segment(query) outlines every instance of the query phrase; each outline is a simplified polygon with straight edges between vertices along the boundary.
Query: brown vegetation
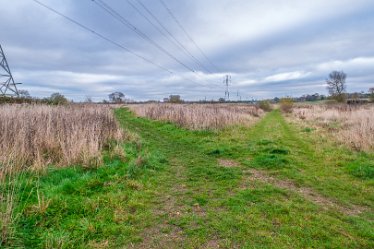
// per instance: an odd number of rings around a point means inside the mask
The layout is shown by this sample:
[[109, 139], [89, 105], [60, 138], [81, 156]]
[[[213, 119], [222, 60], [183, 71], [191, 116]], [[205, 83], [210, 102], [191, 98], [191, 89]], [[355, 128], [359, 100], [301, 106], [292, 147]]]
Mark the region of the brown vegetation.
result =
[[259, 108], [265, 111], [266, 112], [268, 112], [272, 110], [272, 106], [270, 102], [271, 101], [264, 100], [263, 101], [259, 101], [258, 104]]
[[280, 107], [281, 111], [287, 113], [291, 113], [293, 108], [294, 102], [292, 99], [293, 98], [282, 98], [280, 101]]
[[258, 107], [251, 105], [241, 105], [219, 104], [180, 104], [176, 105], [170, 104], [144, 104], [142, 105], [130, 105], [129, 108], [139, 116], [159, 120], [171, 121], [182, 127], [196, 130], [203, 129], [218, 129], [233, 125], [249, 125], [254, 123], [264, 112]]
[[[79, 105], [53, 106], [29, 104], [17, 104], [9, 105], [0, 105], [0, 247], [14, 237], [14, 224], [17, 217], [14, 213], [14, 209], [19, 204], [15, 194], [20, 191], [22, 182], [18, 180], [27, 169], [38, 170], [44, 169], [50, 164], [57, 166], [68, 166], [74, 164], [80, 164], [84, 166], [97, 166], [101, 161], [101, 154], [104, 147], [113, 141], [122, 139], [123, 135], [110, 107], [95, 105]], [[38, 201], [36, 208], [41, 212], [45, 212], [49, 205], [49, 201], [36, 188]], [[119, 155], [124, 152], [115, 145], [109, 152]]]
[[313, 125], [326, 128], [328, 131], [332, 132], [337, 139], [357, 150], [371, 151], [374, 150], [374, 105], [354, 106], [341, 105], [331, 106], [314, 105], [312, 106], [303, 106], [293, 109], [293, 115], [300, 119], [305, 120]]
[[110, 140], [116, 140], [121, 138], [122, 133], [110, 108], [102, 106], [91, 105], [81, 106], [77, 105], [65, 106], [29, 105], [4, 105], [0, 107], [0, 161], [1, 171], [6, 170], [4, 166], [6, 162], [13, 164], [12, 168], [42, 168], [49, 164], [62, 165], [80, 164], [87, 165], [97, 162], [101, 157], [101, 152], [106, 143]]

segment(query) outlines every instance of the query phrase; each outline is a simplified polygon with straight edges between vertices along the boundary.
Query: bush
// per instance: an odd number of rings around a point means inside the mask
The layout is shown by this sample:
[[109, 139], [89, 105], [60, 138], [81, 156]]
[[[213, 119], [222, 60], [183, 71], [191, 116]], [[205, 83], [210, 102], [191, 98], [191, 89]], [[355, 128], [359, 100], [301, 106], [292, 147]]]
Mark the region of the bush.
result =
[[260, 101], [258, 104], [259, 108], [267, 112], [271, 111], [272, 109], [272, 107], [269, 101], [263, 100], [265, 101]]
[[52, 103], [50, 104], [57, 105], [64, 105], [69, 103], [69, 102], [66, 98], [66, 97], [59, 93], [54, 93], [50, 96], [49, 101]]
[[280, 108], [282, 112], [288, 113], [292, 112], [293, 105], [294, 103], [292, 99], [290, 98], [282, 98], [280, 101]]
[[30, 104], [34, 102], [36, 101], [34, 100], [29, 98], [19, 97], [14, 97], [0, 96], [0, 104], [22, 104], [26, 103]]
[[369, 89], [369, 95], [370, 93], [369, 97], [371, 102], [374, 103], [374, 87]]

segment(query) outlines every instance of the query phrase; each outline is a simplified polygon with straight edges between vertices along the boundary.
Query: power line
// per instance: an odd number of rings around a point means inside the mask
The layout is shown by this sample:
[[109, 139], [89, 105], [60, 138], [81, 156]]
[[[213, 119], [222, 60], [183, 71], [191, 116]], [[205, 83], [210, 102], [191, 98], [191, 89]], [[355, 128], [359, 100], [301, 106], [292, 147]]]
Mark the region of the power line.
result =
[[131, 6], [144, 18], [160, 33], [172, 43], [178, 47], [180, 49], [188, 56], [192, 58], [192, 59], [198, 66], [202, 68], [209, 73], [212, 73], [209, 69], [204, 66], [202, 62], [193, 55], [179, 40], [175, 37], [149, 9], [141, 2], [137, 0], [138, 4], [140, 4], [145, 11], [157, 22], [162, 29], [161, 29], [137, 7], [129, 0], [127, 0], [130, 6]]
[[124, 25], [133, 31], [140, 37], [146, 41], [150, 42], [152, 44], [164, 53], [188, 70], [192, 72], [195, 72], [195, 70], [188, 66], [173, 55], [170, 53], [147, 35], [141, 31], [135, 26], [130, 22], [111, 7], [107, 4], [100, 0], [92, 0], [95, 4], [111, 15], [113, 17], [118, 20]]
[[[142, 6], [143, 9], [157, 22], [164, 31], [178, 43], [182, 46], [183, 46], [175, 37], [162, 23], [152, 12], [152, 11], [143, 4], [140, 0], [136, 0], [140, 6]], [[207, 83], [217, 85], [217, 86], [221, 84], [209, 82], [208, 81], [204, 79]], [[198, 77], [202, 77], [197, 73], [195, 71], [195, 73]], [[196, 58], [195, 56], [194, 58]]]
[[120, 44], [101, 34], [71, 18], [52, 8], [41, 2], [37, 0], [31, 0], [33, 1], [41, 6], [71, 22], [72, 23], [93, 34], [106, 41], [112, 44], [141, 59], [167, 72], [172, 74], [173, 72], [170, 70], [146, 58], [145, 57], [134, 52], [128, 48]]
[[[72, 23], [93, 34], [113, 45], [114, 45], [139, 58], [167, 72], [172, 75], [176, 74], [172, 71], [150, 60], [145, 57], [134, 52], [128, 48], [114, 41], [98, 32], [88, 27], [69, 17], [65, 15], [51, 7], [37, 0], [31, 0], [33, 1], [41, 6], [54, 13], [62, 17]], [[208, 87], [205, 85], [197, 82], [180, 75], [181, 78], [193, 83], [206, 87]]]
[[[132, 30], [136, 33], [143, 39], [151, 43], [155, 46], [157, 47], [176, 61], [183, 66], [188, 70], [195, 74], [199, 77], [201, 77], [197, 72], [189, 67], [172, 55], [167, 51], [148, 36], [140, 30], [125, 18], [110, 6], [102, 1], [103, 0], [91, 0], [108, 13], [113, 17], [118, 20], [124, 25]], [[149, 9], [140, 2], [137, 0], [147, 11], [148, 12], [157, 20], [162, 27], [164, 27], [167, 32], [173, 37], [173, 36], [152, 13]], [[182, 76], [180, 77], [195, 83], [196, 84], [206, 87], [206, 85], [204, 85], [188, 79], [188, 78]], [[219, 85], [216, 83], [211, 83], [207, 81], [205, 81], [209, 84], [214, 84]]]
[[185, 34], [188, 38], [195, 46], [200, 52], [207, 61], [218, 71], [219, 71], [218, 69], [212, 62], [204, 52], [197, 44], [191, 36], [183, 26], [179, 20], [176, 17], [171, 10], [166, 4], [163, 0], [159, 0], [164, 7], [170, 15], [172, 18], [177, 24]]

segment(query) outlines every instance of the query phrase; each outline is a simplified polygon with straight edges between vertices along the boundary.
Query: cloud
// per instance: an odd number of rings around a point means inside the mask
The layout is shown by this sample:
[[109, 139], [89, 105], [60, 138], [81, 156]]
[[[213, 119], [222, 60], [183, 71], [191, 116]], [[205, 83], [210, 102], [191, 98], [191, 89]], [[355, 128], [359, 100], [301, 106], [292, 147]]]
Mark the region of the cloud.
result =
[[374, 57], [356, 57], [358, 58], [354, 58], [347, 60], [336, 60], [322, 63], [318, 65], [317, 66], [317, 70], [325, 71], [332, 70], [353, 70], [357, 71], [368, 70], [372, 71], [374, 67]]
[[305, 78], [311, 74], [308, 72], [296, 71], [294, 72], [289, 72], [277, 74], [269, 76], [264, 79], [265, 82], [272, 82], [287, 81], [300, 79]]
[[[262, 98], [316, 92], [325, 93], [324, 80], [331, 70], [344, 70], [348, 75], [348, 86], [351, 91], [366, 90], [374, 81], [372, 69], [374, 54], [374, 35], [371, 29], [374, 24], [374, 2], [370, 0], [320, 0], [310, 1], [288, 0], [253, 1], [205, 0], [165, 1], [197, 44], [199, 49], [194, 44], [177, 25], [158, 1], [150, 0], [141, 0], [173, 36], [167, 39], [125, 1], [113, 0], [106, 1], [139, 29], [183, 63], [193, 68], [195, 72], [190, 72], [155, 46], [143, 39], [99, 8], [91, 1], [78, 1], [40, 0], [136, 53], [173, 72], [169, 73], [105, 41], [30, 1], [14, 0], [8, 3], [0, 18], [0, 32], [4, 35], [1, 42], [16, 80], [23, 82], [22, 88], [37, 96], [46, 96], [53, 92], [61, 92], [77, 100], [84, 99], [88, 94], [98, 100], [105, 98], [112, 91], [123, 91], [127, 96], [137, 99], [160, 99], [170, 94], [180, 94], [186, 99], [217, 98], [224, 96], [225, 87], [223, 83], [224, 76], [228, 74], [232, 76], [231, 92], [240, 92], [243, 98]], [[169, 39], [178, 39], [210, 72], [204, 69]], [[136, 1], [131, 0], [144, 14], [149, 15]], [[213, 67], [201, 52], [200, 48], [215, 66]], [[147, 16], [157, 25], [153, 17]]]

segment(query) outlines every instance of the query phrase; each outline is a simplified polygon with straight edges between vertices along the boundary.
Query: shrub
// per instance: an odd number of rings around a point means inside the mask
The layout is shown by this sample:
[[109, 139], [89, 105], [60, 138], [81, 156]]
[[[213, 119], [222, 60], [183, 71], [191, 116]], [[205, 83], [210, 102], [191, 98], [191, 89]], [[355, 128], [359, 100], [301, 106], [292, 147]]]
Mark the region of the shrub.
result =
[[293, 101], [291, 98], [282, 98], [280, 101], [280, 107], [281, 111], [285, 112], [286, 113], [291, 113], [292, 111], [294, 102]]
[[264, 101], [260, 101], [258, 104], [259, 108], [267, 112], [271, 111], [272, 109], [271, 105], [269, 101], [263, 100]]
[[68, 104], [69, 101], [66, 98], [66, 97], [59, 93], [54, 93], [50, 96], [49, 100], [51, 104], [56, 105], [63, 105]]
[[369, 97], [371, 102], [374, 103], [374, 87], [372, 88], [370, 88], [369, 91]]

